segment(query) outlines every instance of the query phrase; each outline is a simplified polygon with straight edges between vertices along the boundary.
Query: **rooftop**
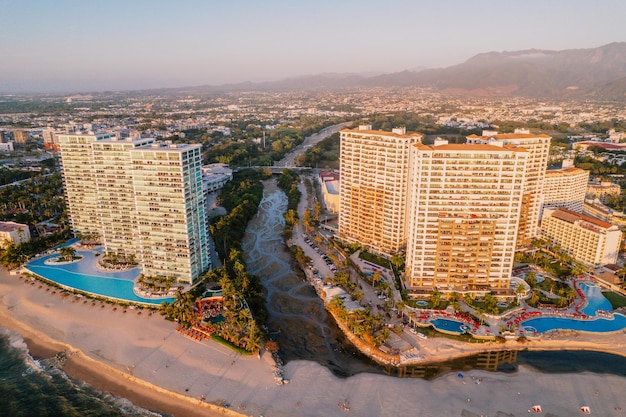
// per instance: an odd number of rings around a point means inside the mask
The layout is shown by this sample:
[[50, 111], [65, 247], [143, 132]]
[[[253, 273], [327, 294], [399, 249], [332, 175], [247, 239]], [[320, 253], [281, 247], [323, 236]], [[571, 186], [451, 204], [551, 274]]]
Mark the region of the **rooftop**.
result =
[[24, 228], [28, 226], [26, 225], [13, 222], [0, 222], [0, 232], [11, 232], [23, 229]]
[[574, 212], [564, 208], [559, 208], [552, 213], [552, 217], [565, 221], [572, 224], [578, 221], [584, 221], [605, 229], [611, 228], [616, 226], [609, 223], [601, 221], [601, 220]]
[[548, 176], [565, 175], [579, 175], [579, 174], [587, 172], [586, 170], [583, 170], [579, 168], [573, 167], [567, 167], [569, 168], [550, 169], [546, 171], [546, 175]]

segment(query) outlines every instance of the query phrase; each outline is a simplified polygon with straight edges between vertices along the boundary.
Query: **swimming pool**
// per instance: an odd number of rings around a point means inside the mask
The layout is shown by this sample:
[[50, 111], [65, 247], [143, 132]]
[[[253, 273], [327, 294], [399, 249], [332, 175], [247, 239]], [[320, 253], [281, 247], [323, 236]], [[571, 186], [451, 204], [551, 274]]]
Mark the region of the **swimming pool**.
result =
[[523, 322], [522, 326], [526, 332], [531, 332], [544, 333], [553, 330], [574, 330], [588, 332], [593, 332], [602, 333], [618, 331], [626, 328], [626, 316], [619, 314], [614, 314], [614, 319], [609, 319], [601, 317], [593, 319], [583, 320], [570, 318], [552, 317], [541, 317], [528, 320]]
[[586, 282], [582, 282], [577, 285], [585, 295], [587, 300], [587, 304], [583, 310], [584, 314], [591, 316], [595, 316], [598, 310], [605, 311], [613, 311], [612, 306], [610, 302], [605, 298], [601, 291], [601, 288], [595, 284]]
[[158, 305], [164, 302], [174, 302], [173, 298], [148, 299], [138, 296], [133, 292], [134, 281], [140, 274], [139, 267], [128, 270], [111, 272], [98, 270], [95, 266], [96, 259], [94, 253], [90, 251], [77, 251], [76, 254], [83, 257], [80, 261], [67, 264], [54, 265], [44, 264], [47, 259], [58, 257], [58, 254], [47, 255], [25, 264], [25, 268], [35, 274], [66, 287], [78, 290], [87, 293], [123, 301], [146, 304]]
[[470, 328], [466, 324], [452, 320], [445, 319], [441, 318], [436, 319], [429, 321], [435, 328], [437, 330], [450, 333], [458, 334], [462, 334]]

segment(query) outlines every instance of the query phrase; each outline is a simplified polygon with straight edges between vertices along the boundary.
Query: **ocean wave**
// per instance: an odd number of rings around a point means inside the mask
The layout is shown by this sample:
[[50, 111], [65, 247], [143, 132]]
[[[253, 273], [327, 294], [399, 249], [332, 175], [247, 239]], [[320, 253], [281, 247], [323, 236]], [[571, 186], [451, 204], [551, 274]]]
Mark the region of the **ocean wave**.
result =
[[11, 414], [11, 410], [18, 410], [26, 415], [41, 415], [42, 409], [38, 408], [44, 403], [46, 413], [55, 410], [55, 415], [74, 416], [88, 415], [92, 416], [149, 417], [170, 417], [166, 414], [155, 412], [135, 405], [128, 399], [95, 389], [86, 382], [72, 379], [62, 369], [65, 352], [48, 359], [37, 360], [32, 357], [24, 340], [18, 332], [0, 327], [0, 379], [3, 384], [5, 396], [2, 400], [4, 412]]

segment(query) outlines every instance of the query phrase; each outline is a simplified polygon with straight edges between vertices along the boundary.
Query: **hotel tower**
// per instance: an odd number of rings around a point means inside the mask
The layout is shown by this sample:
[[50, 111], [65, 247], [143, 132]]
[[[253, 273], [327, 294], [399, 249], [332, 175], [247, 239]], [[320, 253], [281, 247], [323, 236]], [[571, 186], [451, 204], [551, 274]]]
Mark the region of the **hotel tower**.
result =
[[339, 238], [348, 243], [356, 242], [366, 247], [370, 251], [385, 256], [389, 256], [404, 249], [406, 245], [407, 233], [406, 212], [408, 204], [409, 159], [411, 146], [421, 141], [422, 134], [406, 134], [405, 128], [395, 129], [391, 132], [375, 131], [368, 124], [352, 130], [348, 129], [340, 131], [340, 163]]
[[497, 134], [497, 132], [483, 132], [483, 136], [472, 135], [467, 137], [467, 144], [491, 144], [512, 145], [523, 148], [529, 151], [528, 165], [526, 171], [525, 187], [520, 217], [520, 221], [517, 242], [517, 248], [529, 247], [532, 239], [538, 235], [539, 231], [540, 214], [542, 209], [543, 199], [543, 190], [550, 145], [551, 137], [544, 134], [535, 135], [524, 129], [516, 129], [514, 134]]
[[59, 135], [62, 167], [71, 226], [74, 233], [96, 234], [101, 238], [107, 253], [136, 257], [145, 275], [173, 277], [182, 282], [193, 283], [210, 265], [207, 230], [201, 171], [201, 145], [154, 143], [153, 139], [128, 138], [119, 140], [109, 135], [83, 134]]
[[431, 293], [435, 288], [444, 292], [475, 293], [495, 292], [502, 295], [508, 292], [526, 176], [526, 165], [530, 154], [525, 149], [503, 144], [489, 145], [448, 144], [446, 140], [437, 140], [434, 145], [417, 144], [412, 146], [410, 194], [410, 205], [408, 219], [408, 240], [406, 258], [406, 287], [412, 295]]

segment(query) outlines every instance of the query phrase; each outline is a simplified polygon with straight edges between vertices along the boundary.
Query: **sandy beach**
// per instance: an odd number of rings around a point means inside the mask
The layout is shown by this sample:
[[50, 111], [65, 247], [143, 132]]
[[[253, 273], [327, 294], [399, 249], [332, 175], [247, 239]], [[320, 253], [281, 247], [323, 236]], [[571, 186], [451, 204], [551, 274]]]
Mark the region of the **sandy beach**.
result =
[[[361, 374], [345, 379], [337, 378], [327, 369], [313, 362], [297, 361], [288, 363], [283, 371], [290, 384], [276, 385], [273, 374], [273, 362], [269, 356], [242, 356], [216, 343], [195, 341], [176, 333], [175, 324], [147, 311], [117, 309], [70, 295], [63, 297], [54, 289], [28, 279], [10, 275], [3, 269], [0, 273], [0, 325], [21, 333], [34, 356], [49, 357], [60, 351], [67, 351], [70, 357], [64, 367], [69, 376], [87, 381], [95, 387], [129, 399], [139, 406], [179, 416], [245, 415], [256, 416], [332, 416], [336, 415], [381, 416], [413, 415], [418, 416], [495, 416], [499, 412], [517, 416], [526, 415], [532, 405], [541, 404], [545, 414], [562, 417], [582, 414], [579, 407], [585, 405], [591, 408], [592, 414], [604, 416], [621, 415], [620, 407], [626, 409], [626, 377], [588, 373], [570, 374], [542, 374], [521, 366], [517, 373], [509, 374], [474, 371], [461, 380], [454, 372], [431, 381], [417, 379], [404, 379], [372, 374]], [[571, 342], [555, 339], [542, 342], [530, 342], [529, 348], [580, 348], [592, 346], [596, 349], [623, 354], [626, 350], [626, 337], [621, 333], [600, 337], [582, 336]], [[457, 355], [462, 348], [464, 354], [470, 354], [474, 346], [458, 346], [447, 339], [441, 339], [422, 349], [443, 359]], [[346, 399], [349, 403], [349, 412], [337, 406]], [[225, 402], [230, 404], [228, 409], [214, 406]]]

